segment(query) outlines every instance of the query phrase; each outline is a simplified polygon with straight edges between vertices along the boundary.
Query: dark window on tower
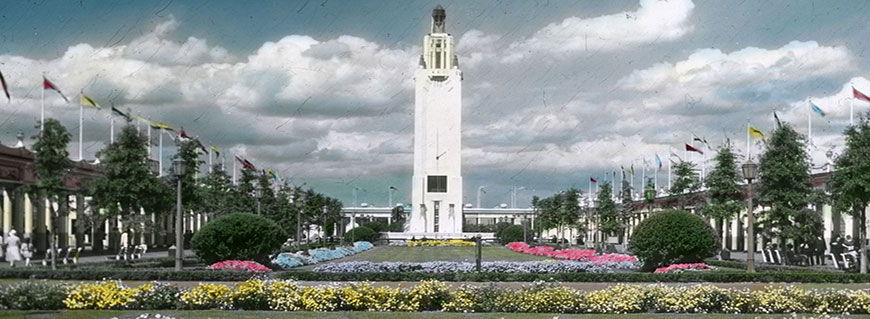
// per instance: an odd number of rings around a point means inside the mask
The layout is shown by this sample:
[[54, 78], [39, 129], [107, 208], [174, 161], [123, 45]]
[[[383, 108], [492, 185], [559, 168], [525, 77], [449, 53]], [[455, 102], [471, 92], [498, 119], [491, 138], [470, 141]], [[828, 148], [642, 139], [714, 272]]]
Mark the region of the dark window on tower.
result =
[[428, 176], [427, 185], [427, 192], [447, 192], [447, 176]]

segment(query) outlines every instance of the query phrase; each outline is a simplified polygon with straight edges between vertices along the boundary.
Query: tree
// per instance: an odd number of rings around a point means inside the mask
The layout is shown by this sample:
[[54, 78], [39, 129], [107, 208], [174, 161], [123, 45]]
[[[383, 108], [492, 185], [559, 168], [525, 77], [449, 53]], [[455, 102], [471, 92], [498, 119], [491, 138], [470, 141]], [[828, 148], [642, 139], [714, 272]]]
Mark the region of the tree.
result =
[[241, 178], [231, 193], [229, 205], [232, 209], [233, 212], [246, 213], [256, 213], [256, 205], [255, 188], [254, 183], [257, 177], [253, 171], [246, 169], [241, 169]]
[[231, 213], [232, 209], [229, 197], [232, 196], [232, 187], [230, 179], [219, 163], [212, 167], [212, 172], [207, 175], [203, 182], [203, 185], [197, 189], [203, 211], [211, 217], [219, 217]]
[[391, 220], [390, 231], [397, 232], [402, 232], [405, 230], [406, 216], [404, 209], [405, 208], [401, 206], [397, 206], [392, 208], [391, 215]]
[[103, 210], [106, 215], [98, 214], [93, 215], [95, 225], [101, 225], [107, 218], [119, 217], [126, 227], [139, 227], [144, 223], [150, 222], [150, 218], [140, 214], [140, 208], [150, 213], [163, 214], [170, 210], [174, 205], [174, 190], [166, 181], [155, 176], [148, 164], [146, 142], [146, 137], [137, 133], [135, 126], [128, 123], [121, 131], [116, 141], [96, 154], [103, 164], [103, 175], [89, 183], [88, 190], [92, 197], [92, 205]]
[[619, 214], [617, 210], [616, 205], [612, 199], [612, 191], [610, 182], [605, 182], [601, 187], [597, 197], [596, 214], [599, 221], [598, 224], [599, 224], [598, 228], [602, 235], [603, 236], [615, 234], [619, 229]]
[[655, 182], [652, 178], [648, 178], [644, 190], [644, 201], [648, 208], [650, 215], [652, 212], [653, 204], [654, 204], [656, 196]]
[[[182, 187], [181, 191], [184, 211], [197, 210], [202, 209], [200, 195], [199, 186], [195, 177], [201, 163], [198, 152], [198, 142], [192, 139], [188, 139], [178, 142], [178, 152], [173, 158], [181, 158], [185, 174], [181, 176], [182, 182]], [[177, 179], [174, 174], [170, 174], [171, 185], [176, 185]]]
[[580, 191], [573, 188], [571, 188], [558, 195], [562, 198], [560, 208], [561, 225], [569, 226], [569, 240], [573, 242], [574, 236], [573, 229], [577, 228], [581, 233], [585, 229], [580, 229], [583, 225], [579, 223], [580, 217], [580, 208], [579, 203]]
[[619, 213], [619, 235], [618, 242], [621, 244], [627, 236], [628, 226], [634, 214], [633, 200], [632, 195], [632, 188], [628, 180], [623, 179], [622, 181], [621, 202], [618, 209]]
[[[856, 240], [860, 243], [860, 252], [867, 252], [865, 227], [866, 211], [870, 198], [870, 159], [870, 118], [870, 111], [865, 115], [860, 116], [856, 125], [850, 126], [844, 132], [846, 143], [846, 148], [842, 154], [838, 156], [835, 162], [835, 169], [830, 183], [832, 195], [835, 204], [840, 211], [851, 212], [849, 213], [861, 222]], [[860, 273], [867, 273], [868, 261], [866, 253], [860, 253]]]
[[[69, 167], [69, 163], [67, 147], [70, 141], [71, 136], [64, 126], [54, 119], [47, 119], [44, 123], [44, 128], [33, 147], [35, 152], [35, 169], [37, 180], [36, 186], [42, 197], [54, 200], [67, 200], [63, 197], [67, 195], [63, 181]], [[53, 227], [50, 238], [52, 252], [51, 257], [51, 269], [56, 269], [57, 238], [59, 222], [59, 213], [54, 209], [54, 205], [48, 205], [51, 215]]]
[[716, 231], [718, 236], [722, 236], [724, 220], [730, 219], [737, 215], [743, 207], [743, 193], [738, 183], [740, 179], [735, 162], [735, 157], [729, 146], [719, 148], [719, 150], [714, 159], [715, 165], [713, 169], [707, 176], [705, 183], [707, 187], [708, 203], [701, 211], [704, 216], [716, 219]]
[[778, 236], [785, 241], [817, 236], [821, 234], [809, 224], [797, 222], [795, 218], [808, 206], [811, 192], [809, 163], [803, 138], [787, 123], [783, 123], [771, 133], [759, 163], [759, 195], [762, 203], [771, 208], [761, 214], [759, 221], [759, 228], [765, 233], [772, 237]]
[[689, 206], [696, 206], [699, 202], [698, 191], [700, 190], [701, 184], [694, 170], [694, 164], [686, 161], [681, 161], [673, 167], [676, 177], [669, 191], [670, 196], [675, 200], [675, 203], [670, 206], [677, 207], [684, 210]]

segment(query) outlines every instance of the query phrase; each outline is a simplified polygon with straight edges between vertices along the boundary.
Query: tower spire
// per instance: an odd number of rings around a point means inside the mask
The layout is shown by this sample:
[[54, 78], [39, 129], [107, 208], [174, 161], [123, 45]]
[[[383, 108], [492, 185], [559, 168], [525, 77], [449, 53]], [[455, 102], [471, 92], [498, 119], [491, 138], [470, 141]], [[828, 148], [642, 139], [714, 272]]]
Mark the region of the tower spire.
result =
[[432, 28], [431, 33], [445, 33], [445, 26], [446, 12], [444, 8], [439, 4], [433, 9], [432, 14]]

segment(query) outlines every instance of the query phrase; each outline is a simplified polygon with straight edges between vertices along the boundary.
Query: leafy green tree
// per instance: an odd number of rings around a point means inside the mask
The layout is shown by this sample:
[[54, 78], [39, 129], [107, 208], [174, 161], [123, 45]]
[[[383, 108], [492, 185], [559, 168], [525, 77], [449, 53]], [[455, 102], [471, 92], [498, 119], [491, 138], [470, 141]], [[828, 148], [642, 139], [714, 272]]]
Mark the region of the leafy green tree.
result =
[[257, 178], [256, 174], [252, 171], [247, 169], [241, 169], [241, 178], [231, 193], [230, 200], [230, 204], [233, 212], [246, 213], [256, 213], [256, 207], [255, 186], [254, 184]]
[[[44, 128], [33, 147], [35, 154], [35, 169], [37, 180], [36, 186], [42, 197], [60, 201], [66, 201], [67, 193], [64, 188], [63, 180], [69, 166], [67, 147], [70, 141], [71, 136], [63, 125], [55, 119], [47, 119], [44, 123]], [[53, 227], [50, 238], [52, 252], [57, 252], [59, 212], [54, 209], [54, 205], [48, 205], [50, 212]], [[56, 270], [56, 254], [51, 253], [51, 268]]]
[[151, 220], [140, 214], [140, 208], [150, 213], [162, 214], [168, 212], [174, 205], [174, 190], [166, 181], [158, 178], [150, 169], [147, 158], [146, 137], [137, 133], [135, 126], [128, 123], [121, 131], [116, 141], [96, 154], [103, 164], [103, 175], [89, 183], [88, 190], [92, 197], [92, 206], [105, 210], [105, 215], [95, 214], [95, 225], [101, 225], [107, 218], [119, 217], [126, 227], [137, 227]]
[[562, 219], [562, 225], [569, 227], [569, 240], [573, 241], [574, 237], [574, 229], [578, 229], [581, 233], [584, 231], [583, 226], [580, 222], [580, 207], [579, 203], [581, 191], [571, 188], [558, 195], [562, 196], [560, 211], [561, 209], [560, 216]]
[[813, 238], [821, 234], [811, 224], [797, 222], [795, 218], [805, 210], [808, 205], [811, 192], [809, 163], [803, 138], [787, 123], [783, 123], [771, 133], [766, 144], [765, 151], [761, 157], [759, 167], [759, 195], [762, 203], [771, 208], [763, 213], [759, 219], [759, 227], [765, 233], [772, 237], [778, 236], [786, 241], [791, 240], [800, 240], [804, 238]]
[[716, 219], [716, 231], [718, 236], [722, 236], [724, 220], [730, 219], [737, 215], [743, 207], [743, 193], [738, 183], [740, 179], [735, 161], [735, 157], [730, 147], [722, 147], [718, 152], [714, 158], [715, 164], [714, 168], [707, 176], [705, 182], [707, 187], [708, 203], [701, 211], [704, 216]]
[[627, 236], [628, 227], [630, 223], [631, 219], [634, 215], [634, 210], [632, 194], [632, 188], [628, 180], [623, 179], [621, 183], [622, 185], [621, 198], [621, 202], [618, 207], [619, 215], [619, 236], [618, 241], [621, 245]]
[[229, 198], [233, 193], [230, 177], [223, 169], [219, 163], [212, 167], [212, 172], [208, 174], [203, 181], [203, 185], [197, 189], [199, 197], [201, 201], [201, 207], [203, 211], [211, 217], [217, 217], [232, 213], [231, 199]]
[[405, 226], [407, 215], [405, 212], [404, 207], [400, 206], [392, 207], [391, 214], [391, 220], [390, 231], [397, 232], [402, 232], [405, 230]]
[[652, 212], [653, 204], [654, 204], [656, 196], [655, 182], [652, 178], [648, 178], [644, 190], [644, 201], [647, 206], [650, 214]]
[[696, 206], [699, 202], [699, 192], [701, 185], [697, 175], [694, 170], [694, 164], [686, 161], [681, 161], [673, 167], [675, 176], [673, 183], [670, 188], [669, 193], [674, 202], [671, 206], [685, 210], [688, 206]]
[[598, 220], [598, 228], [602, 235], [606, 236], [614, 234], [619, 231], [620, 227], [619, 218], [619, 214], [616, 205], [612, 199], [612, 190], [610, 182], [606, 182], [601, 185], [597, 198], [596, 207], [596, 213]]
[[264, 171], [257, 178], [257, 190], [256, 192], [259, 209], [260, 209], [260, 214], [264, 214], [261, 212], [269, 212], [275, 209], [275, 196], [272, 185], [273, 177]]
[[[870, 111], [865, 115], [860, 116], [856, 125], [849, 126], [844, 133], [846, 142], [846, 148], [842, 154], [838, 156], [835, 162], [836, 169], [831, 179], [830, 185], [835, 205], [841, 211], [848, 212], [860, 222], [859, 232], [856, 239], [860, 244], [860, 252], [867, 251], [865, 224], [867, 207], [870, 202], [870, 155]], [[860, 272], [866, 274], [868, 261], [866, 254], [861, 253]]]
[[[181, 159], [185, 174], [181, 176], [182, 182], [182, 189], [181, 189], [183, 205], [186, 211], [202, 209], [202, 202], [200, 196], [202, 193], [196, 179], [196, 173], [199, 169], [201, 163], [198, 152], [198, 143], [192, 139], [178, 142], [178, 146], [179, 152], [174, 156]], [[177, 178], [174, 174], [169, 174], [173, 186], [177, 184]]]

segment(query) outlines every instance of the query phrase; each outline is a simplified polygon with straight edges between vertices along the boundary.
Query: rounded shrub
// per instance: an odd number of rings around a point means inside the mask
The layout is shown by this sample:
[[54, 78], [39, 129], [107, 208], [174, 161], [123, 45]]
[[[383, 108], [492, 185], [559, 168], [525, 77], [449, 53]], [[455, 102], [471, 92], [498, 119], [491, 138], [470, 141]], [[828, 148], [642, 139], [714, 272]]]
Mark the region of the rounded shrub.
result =
[[498, 234], [498, 238], [501, 243], [521, 242], [524, 240], [523, 231], [523, 227], [518, 225], [513, 225], [505, 228]]
[[211, 221], [195, 233], [191, 241], [192, 248], [198, 256], [209, 264], [226, 260], [253, 260], [263, 263], [268, 263], [268, 254], [278, 250], [287, 238], [286, 232], [273, 221], [257, 215], [246, 213], [235, 213]]
[[674, 210], [655, 213], [639, 223], [631, 237], [628, 248], [643, 264], [642, 269], [648, 271], [660, 267], [681, 263], [692, 263], [701, 262], [706, 258], [714, 256], [717, 252], [719, 246], [718, 239], [710, 225], [701, 217], [682, 210]]
[[345, 240], [360, 241], [364, 241], [373, 242], [377, 240], [380, 234], [376, 232], [372, 229], [366, 226], [358, 226], [348, 231], [347, 231], [344, 237]]

